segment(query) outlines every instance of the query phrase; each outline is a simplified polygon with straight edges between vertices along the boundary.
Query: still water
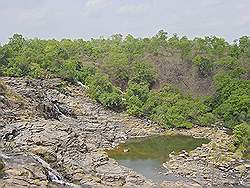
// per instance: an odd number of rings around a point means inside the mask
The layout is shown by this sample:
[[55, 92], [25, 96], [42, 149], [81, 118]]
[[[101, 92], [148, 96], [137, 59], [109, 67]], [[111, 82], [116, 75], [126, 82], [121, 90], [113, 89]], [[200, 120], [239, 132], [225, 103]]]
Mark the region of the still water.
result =
[[118, 146], [118, 147], [112, 150], [107, 150], [109, 157], [116, 159], [118, 163], [131, 169], [141, 174], [150, 179], [155, 183], [159, 183], [165, 180], [172, 181], [177, 180], [182, 178], [175, 175], [166, 170], [166, 169], [161, 166], [165, 162], [169, 159], [169, 154], [173, 151], [177, 153], [183, 150], [189, 151], [194, 149], [199, 146], [210, 141], [206, 139], [195, 138], [188, 136], [177, 135], [173, 136], [158, 136], [143, 138], [136, 138]]

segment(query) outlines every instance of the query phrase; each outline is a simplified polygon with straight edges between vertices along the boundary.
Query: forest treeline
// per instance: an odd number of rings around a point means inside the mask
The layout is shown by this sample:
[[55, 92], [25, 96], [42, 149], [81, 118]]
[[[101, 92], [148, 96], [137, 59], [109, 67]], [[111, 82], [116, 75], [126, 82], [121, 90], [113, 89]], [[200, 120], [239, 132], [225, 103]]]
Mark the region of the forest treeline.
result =
[[[232, 43], [228, 43], [225, 39], [213, 36], [209, 37], [190, 39], [176, 35], [170, 36], [162, 30], [150, 38], [136, 38], [131, 35], [123, 36], [119, 34], [114, 35], [109, 38], [92, 39], [87, 41], [82, 39], [74, 40], [67, 39], [57, 40], [28, 39], [19, 34], [14, 34], [5, 45], [0, 46], [0, 75], [17, 77], [28, 76], [35, 78], [47, 78], [58, 77], [71, 82], [81, 82], [88, 86], [89, 95], [97, 101], [109, 108], [118, 111], [125, 111], [130, 115], [148, 118], [168, 128], [175, 127], [191, 128], [194, 124], [202, 126], [226, 126], [239, 133], [238, 144], [249, 142], [249, 125], [250, 117], [249, 113], [250, 99], [249, 95], [250, 87], [249, 77], [250, 53], [250, 37], [244, 36]], [[177, 54], [182, 62], [194, 65], [197, 69], [200, 78], [212, 77], [216, 90], [213, 95], [204, 97], [192, 97], [168, 83], [155, 90], [153, 86], [157, 81], [157, 71], [148, 56], [173, 56]]]

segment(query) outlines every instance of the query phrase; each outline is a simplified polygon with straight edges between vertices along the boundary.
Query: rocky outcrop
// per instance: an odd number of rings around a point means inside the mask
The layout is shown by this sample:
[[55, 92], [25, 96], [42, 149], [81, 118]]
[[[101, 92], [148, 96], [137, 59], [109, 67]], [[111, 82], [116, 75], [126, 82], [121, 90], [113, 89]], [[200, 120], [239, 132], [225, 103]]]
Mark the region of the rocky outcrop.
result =
[[4, 169], [1, 173], [1, 179], [0, 183], [1, 187], [11, 188], [16, 187], [20, 188], [31, 187], [79, 187], [75, 184], [73, 184], [66, 181], [64, 179], [59, 173], [51, 168], [49, 164], [37, 156], [23, 153], [11, 153], [5, 154], [1, 153], [0, 155], [5, 164]]
[[204, 127], [197, 127], [193, 129], [184, 131], [182, 130], [175, 130], [174, 133], [182, 134], [187, 135], [191, 135], [195, 137], [200, 137], [207, 138], [211, 140], [211, 142], [203, 145], [190, 152], [183, 151], [177, 155], [173, 153], [169, 156], [171, 159], [162, 165], [178, 174], [189, 178], [196, 182], [205, 187], [233, 187], [237, 186], [242, 187], [249, 187], [250, 179], [249, 175], [250, 171], [248, 161], [239, 159], [236, 154], [229, 149], [233, 146], [233, 140], [232, 135], [227, 134], [222, 130]]
[[[65, 84], [59, 79], [44, 80], [17, 78], [1, 78], [5, 92], [0, 95], [5, 100], [0, 100], [0, 185], [6, 187], [121, 187], [156, 187], [153, 183], [141, 175], [127, 168], [120, 165], [114, 160], [108, 157], [105, 150], [112, 148], [132, 137], [147, 136], [163, 133], [164, 129], [150, 121], [134, 118], [121, 113], [116, 113], [104, 108], [90, 99], [87, 95], [85, 87]], [[210, 143], [202, 146], [189, 153], [184, 151], [178, 154], [171, 153], [170, 160], [163, 165], [175, 173], [186, 177], [191, 181], [177, 182], [163, 182], [162, 187], [227, 187], [236, 185], [249, 187], [249, 165], [239, 160], [227, 149], [231, 142], [231, 136], [215, 129], [198, 127], [190, 130], [174, 130], [169, 133], [189, 135], [211, 139]]]
[[[4, 106], [1, 117], [6, 123], [0, 128], [1, 148], [2, 156], [11, 156], [11, 160], [8, 158], [0, 157], [6, 165], [4, 169], [5, 177], [0, 179], [0, 184], [10, 187], [16, 185], [21, 186], [71, 186], [75, 185], [97, 187], [117, 186], [138, 187], [151, 187], [154, 185], [143, 176], [125, 167], [121, 166], [114, 160], [108, 158], [104, 149], [114, 147], [131, 137], [138, 136], [145, 136], [153, 134], [157, 134], [163, 130], [150, 122], [144, 121], [129, 117], [123, 114], [118, 114], [103, 108], [87, 97], [85, 89], [80, 86], [65, 86], [62, 92], [62, 81], [58, 79], [50, 80], [35, 80], [8, 78], [2, 78], [9, 90], [13, 92], [18, 100], [13, 100], [13, 97], [8, 96], [7, 100], [11, 101], [11, 106]], [[13, 113], [14, 118], [7, 121], [9, 112]], [[58, 174], [53, 177], [62, 176], [59, 178], [51, 178], [51, 173]], [[57, 171], [52, 173], [51, 169]], [[29, 174], [28, 172], [34, 172], [34, 174]]]
[[25, 187], [32, 186], [36, 187], [43, 186], [47, 186], [49, 183], [47, 179], [47, 175], [46, 172], [41, 165], [30, 156], [24, 154], [20, 154], [10, 155], [9, 156], [1, 154], [1, 157], [5, 164], [5, 166], [4, 170], [1, 174], [1, 186], [4, 187]]
[[202, 188], [202, 186], [197, 183], [193, 183], [192, 181], [192, 183], [183, 181], [178, 181], [172, 182], [174, 181], [165, 181], [161, 183], [160, 187], [163, 188]]

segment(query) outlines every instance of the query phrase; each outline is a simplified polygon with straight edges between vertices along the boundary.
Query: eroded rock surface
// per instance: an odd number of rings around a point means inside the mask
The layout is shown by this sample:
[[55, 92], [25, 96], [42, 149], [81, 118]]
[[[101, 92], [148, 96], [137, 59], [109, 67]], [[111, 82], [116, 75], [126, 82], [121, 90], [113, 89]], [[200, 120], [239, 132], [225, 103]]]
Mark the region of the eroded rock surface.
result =
[[[154, 125], [150, 122], [144, 121], [118, 114], [103, 108], [87, 97], [84, 88], [80, 86], [68, 86], [59, 79], [44, 80], [7, 78], [2, 78], [2, 82], [6, 85], [8, 91], [8, 95], [0, 95], [5, 97], [5, 102], [0, 102], [1, 108], [0, 118], [2, 123], [0, 127], [1, 149], [2, 154], [1, 158], [5, 166], [3, 170], [3, 178], [0, 179], [0, 184], [7, 187], [48, 186], [75, 186], [73, 185], [104, 187], [110, 186], [145, 187], [151, 187], [154, 185], [143, 176], [127, 168], [120, 166], [115, 160], [109, 159], [103, 149], [113, 147], [133, 136], [145, 136], [158, 133], [163, 130], [159, 127]], [[64, 182], [58, 182], [51, 183], [51, 179], [49, 174], [49, 168], [56, 170], [56, 172], [62, 176]], [[49, 166], [44, 165], [43, 159]], [[42, 160], [37, 161], [37, 157]], [[2, 156], [11, 156], [10, 158]]]
[[[122, 187], [159, 187], [141, 175], [127, 168], [120, 165], [114, 160], [108, 157], [104, 149], [112, 148], [132, 137], [139, 136], [147, 136], [162, 133], [163, 129], [154, 123], [134, 118], [105, 109], [90, 99], [87, 95], [84, 87], [68, 85], [59, 79], [44, 80], [17, 78], [1, 78], [0, 95], [0, 187]], [[202, 146], [189, 153], [184, 151], [179, 154], [172, 153], [169, 160], [164, 166], [173, 172], [188, 178], [191, 182], [162, 182], [161, 187], [249, 187], [249, 165], [244, 161], [237, 160], [232, 152], [228, 151], [226, 146], [231, 143], [231, 137], [221, 131], [208, 128], [197, 128], [190, 130], [177, 130], [173, 132], [187, 135], [209, 138], [212, 142]]]
[[234, 152], [230, 151], [230, 144], [232, 147], [233, 141], [232, 135], [227, 134], [223, 131], [216, 129], [209, 128], [205, 127], [197, 127], [190, 130], [179, 130], [174, 132], [185, 135], [191, 135], [197, 137], [207, 138], [211, 140], [211, 142], [203, 145], [190, 152], [183, 151], [179, 154], [174, 154], [174, 153], [170, 155], [170, 160], [165, 163], [164, 166], [169, 169], [181, 175], [189, 178], [197, 182], [204, 187], [250, 187], [250, 176], [249, 178], [250, 170], [249, 161], [245, 160], [239, 159]]

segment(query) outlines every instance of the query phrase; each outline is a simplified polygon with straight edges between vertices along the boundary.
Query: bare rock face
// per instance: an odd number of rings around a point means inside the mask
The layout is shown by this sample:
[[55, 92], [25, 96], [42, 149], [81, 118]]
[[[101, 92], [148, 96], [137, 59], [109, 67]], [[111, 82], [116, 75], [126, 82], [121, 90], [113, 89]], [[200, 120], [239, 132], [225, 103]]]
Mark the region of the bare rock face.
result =
[[54, 119], [59, 120], [60, 114], [60, 112], [58, 108], [55, 104], [49, 102], [45, 103], [42, 103], [38, 105], [37, 109], [39, 112], [40, 110], [43, 115], [45, 119]]
[[163, 181], [165, 182], [161, 183], [160, 187], [163, 188], [202, 188], [202, 186], [197, 183], [193, 183], [180, 181], [172, 182], [174, 181]]
[[0, 83], [0, 95], [4, 96], [6, 92], [7, 88], [1, 81]]
[[19, 153], [8, 152], [7, 154], [0, 153], [1, 162], [2, 160], [5, 165], [4, 168], [1, 172], [1, 179], [0, 183], [1, 187], [5, 187], [9, 188], [16, 187], [20, 188], [29, 187], [61, 187], [65, 188], [74, 187], [79, 187], [78, 185], [68, 182], [55, 170], [51, 168], [49, 164], [42, 159], [37, 156], [29, 154]]
[[0, 174], [4, 169], [5, 165], [2, 159], [0, 159]]
[[[232, 151], [230, 151], [228, 146], [233, 145], [232, 135], [227, 135], [224, 131], [213, 129], [206, 127], [197, 127], [192, 130], [188, 130], [184, 132], [183, 130], [179, 130], [179, 134], [189, 134], [195, 137], [202, 137], [208, 138], [212, 141], [207, 144], [203, 144], [202, 146], [197, 148], [190, 152], [183, 151], [179, 154], [173, 155], [175, 154], [170, 154], [170, 160], [162, 165], [167, 168], [172, 170], [180, 175], [187, 177], [193, 180], [203, 186], [207, 187], [248, 187], [250, 180], [248, 175], [250, 170], [244, 167], [247, 166], [248, 162], [247, 160], [239, 160]], [[237, 167], [243, 167], [238, 169]]]
[[[58, 79], [46, 80], [30, 80], [19, 78], [3, 78], [3, 80], [10, 90], [15, 92], [15, 97], [11, 106], [4, 106], [0, 115], [0, 119], [4, 120], [5, 124], [0, 127], [0, 145], [4, 167], [4, 178], [0, 178], [0, 184], [6, 187], [37, 187], [73, 187], [77, 186], [90, 187], [107, 187], [111, 186], [140, 187], [154, 187], [153, 183], [137, 173], [119, 165], [116, 161], [109, 158], [103, 149], [114, 147], [120, 143], [133, 136], [144, 136], [159, 133], [162, 129], [152, 124], [133, 118], [129, 118], [105, 109], [87, 97], [85, 89], [80, 86], [66, 86], [61, 93], [61, 85], [62, 81]], [[11, 112], [13, 116], [7, 116]]]
[[[81, 86], [67, 85], [59, 79], [44, 80], [17, 78], [0, 78], [9, 91], [7, 96], [0, 87], [0, 96], [4, 97], [4, 102], [0, 98], [0, 185], [4, 187], [118, 187], [156, 187], [152, 182], [141, 175], [127, 168], [120, 165], [114, 160], [108, 157], [104, 150], [112, 148], [132, 137], [141, 136], [147, 136], [161, 133], [163, 129], [150, 121], [142, 120], [116, 113], [105, 109], [87, 97], [86, 89]], [[207, 150], [214, 147], [203, 146], [192, 152], [183, 151], [176, 155], [172, 152], [170, 161], [164, 165], [174, 172], [194, 180], [200, 184], [185, 182], [164, 182], [161, 187], [194, 187], [207, 186], [222, 187], [236, 185], [239, 179], [246, 188], [249, 184], [249, 177], [243, 179], [235, 178], [235, 174], [249, 173], [249, 166], [240, 166], [239, 161], [234, 161], [233, 169], [228, 168], [224, 165], [218, 167], [217, 163], [208, 164], [205, 160], [220, 153], [230, 158], [230, 153], [215, 146], [220, 150]], [[225, 146], [231, 141], [226, 135], [210, 131], [205, 128], [197, 128], [194, 135], [191, 130], [180, 130], [180, 134], [186, 134], [195, 136], [206, 137], [216, 142], [218, 138], [225, 137]]]
[[53, 151], [49, 151], [47, 147], [39, 146], [35, 146], [37, 147], [34, 147], [31, 151], [33, 154], [39, 156], [49, 163], [52, 163], [57, 161], [57, 157], [55, 153]]
[[36, 161], [30, 156], [23, 154], [17, 154], [7, 155], [1, 154], [1, 160], [4, 162], [5, 166], [1, 173], [1, 186], [4, 187], [27, 187], [31, 186], [36, 187], [44, 186], [44, 187], [49, 185], [49, 183], [47, 179], [47, 175], [45, 169]]

